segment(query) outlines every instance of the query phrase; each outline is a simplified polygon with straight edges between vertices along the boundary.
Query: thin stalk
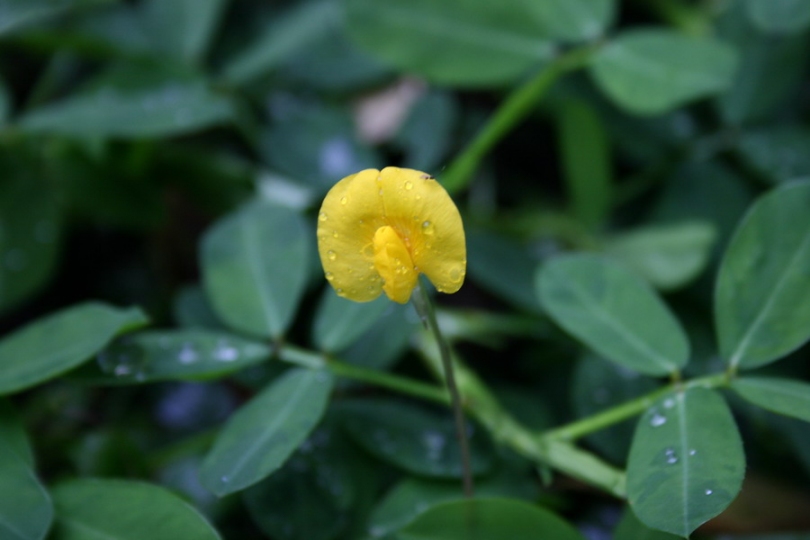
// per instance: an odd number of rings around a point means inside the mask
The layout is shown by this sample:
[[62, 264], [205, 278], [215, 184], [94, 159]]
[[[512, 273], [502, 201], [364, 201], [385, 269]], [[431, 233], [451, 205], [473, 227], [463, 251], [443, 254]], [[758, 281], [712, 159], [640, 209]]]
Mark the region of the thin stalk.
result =
[[548, 441], [557, 440], [570, 442], [594, 432], [608, 427], [642, 413], [656, 401], [673, 392], [696, 387], [713, 388], [728, 386], [729, 376], [726, 372], [689, 380], [685, 382], [678, 382], [671, 384], [640, 397], [605, 410], [599, 413], [555, 429], [542, 433], [541, 438]]
[[451, 403], [444, 389], [433, 384], [428, 384], [398, 375], [353, 365], [327, 356], [320, 353], [285, 344], [278, 351], [278, 355], [281, 360], [295, 365], [312, 369], [326, 369], [338, 376], [367, 383], [408, 395], [443, 404]]
[[452, 194], [466, 187], [485, 155], [530, 112], [545, 94], [548, 89], [565, 73], [583, 67], [596, 49], [594, 45], [587, 45], [569, 51], [551, 61], [532, 78], [509, 94], [475, 137], [455, 159], [441, 176], [443, 186]]
[[473, 497], [474, 491], [469, 445], [461, 397], [456, 384], [454, 371], [449, 344], [443, 337], [436, 319], [435, 311], [426, 290], [417, 284], [412, 300], [417, 312], [425, 325], [426, 329], [432, 333], [438, 345], [440, 353], [446, 385], [451, 397], [451, 406], [453, 410], [456, 432], [461, 451], [463, 482], [465, 497]]

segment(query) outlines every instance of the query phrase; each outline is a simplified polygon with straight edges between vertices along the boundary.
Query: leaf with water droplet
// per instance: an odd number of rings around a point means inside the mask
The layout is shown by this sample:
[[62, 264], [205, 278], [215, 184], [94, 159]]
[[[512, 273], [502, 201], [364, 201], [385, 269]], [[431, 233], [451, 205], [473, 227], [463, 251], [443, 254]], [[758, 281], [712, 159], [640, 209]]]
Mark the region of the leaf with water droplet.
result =
[[[683, 392], [664, 397], [647, 410], [639, 419], [628, 459], [627, 474], [627, 489], [629, 502], [638, 518], [649, 527], [686, 537], [701, 524], [717, 515], [729, 505], [740, 490], [745, 470], [745, 461], [740, 436], [732, 416], [723, 398], [715, 391], [703, 388], [691, 388]], [[674, 405], [666, 410], [666, 422], [656, 426], [653, 420], [663, 409], [666, 400], [674, 400]], [[711, 490], [712, 497], [707, 500], [705, 490]]]
[[148, 331], [128, 336], [112, 344], [99, 354], [98, 361], [101, 374], [97, 371], [84, 370], [75, 375], [99, 384], [110, 383], [150, 382], [164, 380], [204, 380], [223, 376], [267, 360], [271, 355], [271, 350], [266, 344], [222, 331], [195, 329]]

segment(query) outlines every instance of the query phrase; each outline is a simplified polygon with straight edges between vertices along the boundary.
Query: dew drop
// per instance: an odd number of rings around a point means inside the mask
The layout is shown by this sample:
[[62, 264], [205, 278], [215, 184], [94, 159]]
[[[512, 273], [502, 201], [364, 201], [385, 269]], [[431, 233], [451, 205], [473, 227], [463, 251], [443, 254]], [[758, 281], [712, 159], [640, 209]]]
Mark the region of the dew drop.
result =
[[348, 203], [348, 199], [346, 196], [342, 196], [344, 197], [341, 197], [340, 202], [341, 205], [345, 205]]
[[669, 464], [675, 464], [678, 462], [678, 458], [673, 448], [668, 448], [665, 450], [665, 454], [666, 462]]
[[449, 277], [452, 282], [456, 283], [460, 281], [463, 275], [460, 269], [458, 268], [453, 268], [449, 273]]
[[334, 276], [332, 272], [327, 272], [326, 271], [325, 276], [328, 281], [330, 281], [334, 280]]
[[689, 455], [692, 456], [696, 455], [696, 450], [694, 449], [692, 449], [689, 451]]
[[657, 413], [653, 413], [652, 417], [650, 419], [650, 425], [653, 427], [658, 427], [666, 423], [667, 420], [665, 416], [661, 415], [656, 412]]
[[344, 290], [342, 288], [338, 288], [337, 287], [336, 292], [338, 295], [342, 295], [344, 294]]
[[322, 211], [319, 214], [319, 221], [324, 222], [328, 220], [328, 217], [326, 213]]
[[706, 495], [711, 495], [713, 492], [713, 490], [711, 489], [706, 489], [705, 492]]
[[327, 253], [327, 258], [331, 261], [332, 261], [336, 260], [337, 256], [334, 250], [328, 250]]
[[178, 354], [178, 359], [180, 363], [185, 364], [190, 364], [196, 362], [198, 359], [198, 354], [191, 343], [184, 343], [181, 349]]
[[412, 190], [413, 188], [413, 183], [410, 181], [406, 181], [404, 184], [404, 188], [407, 190]]
[[230, 482], [230, 478], [227, 476], [223, 475], [221, 478], [221, 482], [226, 484]]
[[435, 234], [434, 233], [434, 225], [429, 221], [425, 221], [422, 223], [422, 227], [424, 234], [429, 235]]
[[669, 409], [671, 409], [675, 404], [675, 403], [674, 399], [670, 398], [667, 398], [663, 403], [664, 408]]
[[224, 340], [220, 340], [217, 345], [217, 347], [213, 353], [215, 359], [225, 362], [231, 362], [237, 360], [239, 356], [239, 351], [234, 347], [230, 345]]
[[[363, 248], [362, 253], [365, 257], [372, 258], [373, 258], [374, 254], [374, 251], [373, 244], [368, 244]], [[373, 269], [373, 265], [372, 264], [369, 268], [369, 269]]]
[[333, 235], [332, 233], [333, 238], [338, 238], [339, 236], [339, 234], [337, 230], [333, 230]]

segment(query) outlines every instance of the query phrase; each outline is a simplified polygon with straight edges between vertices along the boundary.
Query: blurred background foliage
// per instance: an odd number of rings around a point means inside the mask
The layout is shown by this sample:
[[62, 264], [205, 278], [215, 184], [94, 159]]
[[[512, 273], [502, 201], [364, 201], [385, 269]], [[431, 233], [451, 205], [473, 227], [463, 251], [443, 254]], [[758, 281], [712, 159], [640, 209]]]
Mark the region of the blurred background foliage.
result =
[[[81, 342], [83, 350], [50, 371], [11, 374], [0, 386], [11, 397], [0, 412], [10, 426], [2, 436], [18, 441], [54, 501], [57, 514], [92, 524], [87, 502], [110, 497], [110, 516], [116, 513], [116, 492], [156, 511], [190, 502], [227, 538], [317, 539], [384, 538], [436, 502], [458, 497], [458, 467], [445, 418], [429, 407], [342, 380], [310, 380], [267, 360], [287, 344], [338, 355], [347, 365], [421, 378], [429, 376], [410, 345], [418, 322], [410, 310], [381, 301], [359, 307], [340, 301], [324, 282], [313, 243], [317, 207], [332, 183], [363, 168], [397, 165], [427, 171], [444, 183], [462, 210], [468, 238], [468, 281], [458, 295], [440, 298], [442, 320], [463, 355], [513, 414], [535, 430], [583, 417], [653, 390], [662, 383], [593, 358], [546, 320], [534, 291], [534, 269], [549, 256], [569, 250], [599, 252], [631, 269], [662, 293], [682, 322], [693, 345], [687, 375], [708, 374], [719, 367], [712, 326], [712, 283], [731, 233], [755, 197], [778, 185], [810, 177], [809, 60], [810, 4], [804, 0], [276, 0], [0, 0], [0, 332], [11, 333], [58, 310], [94, 299], [106, 303], [75, 306], [65, 344]], [[325, 400], [334, 384], [335, 397], [318, 427], [276, 473], [238, 495], [218, 498], [199, 482], [200, 464], [226, 417], [281, 377], [295, 377]], [[743, 493], [731, 508], [700, 531], [701, 535], [764, 533], [746, 538], [797, 538], [762, 531], [809, 530], [810, 430], [801, 422], [754, 409], [738, 399], [732, 402], [746, 443], [748, 473]], [[481, 475], [480, 492], [539, 502], [568, 517], [587, 538], [609, 538], [624, 508], [597, 490], [562, 477], [546, 486], [528, 463], [479, 433], [475, 471]], [[267, 321], [250, 310], [255, 283], [221, 261], [261, 255], [279, 299]], [[632, 422], [589, 435], [585, 445], [609, 462], [623, 467], [632, 435]], [[166, 538], [210, 538], [218, 534], [178, 509], [181, 527]], [[807, 380], [807, 353], [802, 348], [770, 371]], [[628, 513], [615, 530], [617, 539], [670, 537], [648, 531]], [[0, 538], [43, 538], [52, 514], [30, 514], [31, 531]], [[173, 490], [155, 495], [147, 485], [107, 484], [86, 477], [143, 480]], [[0, 515], [18, 515], [12, 493], [0, 494]], [[63, 521], [54, 538], [84, 538]], [[37, 339], [60, 343], [56, 330], [41, 329]], [[116, 335], [147, 323], [153, 328], [114, 341]], [[233, 238], [256, 233], [239, 255]], [[309, 402], [300, 414], [323, 415]], [[255, 422], [268, 420], [271, 410], [258, 411]], [[8, 346], [0, 363], [14, 363]]]

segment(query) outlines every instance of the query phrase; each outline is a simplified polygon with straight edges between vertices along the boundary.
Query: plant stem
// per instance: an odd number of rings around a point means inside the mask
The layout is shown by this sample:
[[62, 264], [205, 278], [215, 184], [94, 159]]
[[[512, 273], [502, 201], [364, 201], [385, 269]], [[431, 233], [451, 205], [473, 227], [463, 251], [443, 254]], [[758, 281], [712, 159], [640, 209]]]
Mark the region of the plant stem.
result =
[[476, 136], [454, 160], [442, 175], [442, 183], [449, 193], [459, 192], [467, 185], [484, 157], [517, 123], [521, 121], [540, 100], [549, 88], [565, 73], [583, 67], [596, 49], [594, 45], [586, 45], [569, 51], [550, 62], [527, 82], [513, 91], [500, 105]]
[[463, 408], [461, 397], [456, 384], [454, 371], [449, 344], [443, 337], [436, 318], [432, 303], [426, 291], [421, 285], [417, 284], [412, 300], [417, 312], [425, 325], [426, 329], [432, 333], [439, 348], [445, 382], [451, 398], [451, 406], [453, 410], [456, 432], [461, 452], [463, 483], [464, 492], [466, 497], [473, 497], [474, 489], [471, 467], [470, 453]]
[[642, 413], [656, 401], [666, 395], [676, 391], [697, 387], [712, 388], [728, 386], [729, 376], [725, 373], [721, 373], [694, 379], [684, 382], [673, 383], [638, 398], [624, 403], [583, 419], [541, 434], [543, 439], [549, 441], [553, 440], [570, 442], [590, 433], [600, 430]]
[[278, 350], [278, 357], [283, 361], [296, 365], [312, 369], [327, 369], [335, 375], [389, 389], [404, 394], [443, 404], [449, 404], [450, 400], [443, 388], [397, 375], [350, 364], [336, 359], [330, 358], [321, 353], [310, 351], [286, 344]]

